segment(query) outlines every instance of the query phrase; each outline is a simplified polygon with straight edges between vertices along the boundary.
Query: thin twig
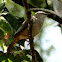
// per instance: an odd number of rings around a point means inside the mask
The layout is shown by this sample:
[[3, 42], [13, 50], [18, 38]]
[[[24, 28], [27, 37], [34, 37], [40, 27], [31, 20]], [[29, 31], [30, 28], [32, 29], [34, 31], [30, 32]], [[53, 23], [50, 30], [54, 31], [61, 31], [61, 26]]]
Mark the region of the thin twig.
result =
[[30, 48], [32, 57], [32, 62], [37, 62], [35, 60], [34, 47], [33, 43], [32, 30], [32, 26], [33, 22], [31, 20], [31, 11], [28, 11], [29, 7], [28, 8], [27, 0], [21, 0], [23, 1], [23, 5], [24, 5], [27, 17], [28, 21], [28, 32], [30, 44]]
[[48, 6], [47, 0], [45, 0], [47, 7], [48, 10], [49, 8], [49, 4]]
[[31, 8], [27, 10], [32, 11], [43, 11], [51, 13], [53, 13], [47, 17], [49, 17], [53, 19], [61, 24], [62, 24], [62, 18], [59, 17], [56, 12], [53, 11], [48, 9], [40, 8]]
[[32, 11], [43, 11], [52, 13], [58, 16], [56, 13], [56, 12], [53, 11], [48, 9], [40, 8], [31, 8], [27, 10]]

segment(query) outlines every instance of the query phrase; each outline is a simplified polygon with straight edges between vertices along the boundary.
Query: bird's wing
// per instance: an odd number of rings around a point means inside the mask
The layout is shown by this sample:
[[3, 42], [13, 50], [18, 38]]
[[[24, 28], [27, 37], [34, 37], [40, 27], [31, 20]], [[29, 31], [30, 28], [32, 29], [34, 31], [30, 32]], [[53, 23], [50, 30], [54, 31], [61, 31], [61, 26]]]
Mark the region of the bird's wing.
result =
[[19, 40], [17, 35], [21, 34], [19, 33], [21, 32], [27, 28], [28, 26], [28, 21], [26, 19], [26, 22], [25, 20], [16, 32], [14, 36], [14, 40], [13, 41], [9, 46], [7, 50], [8, 53], [9, 51], [13, 45], [17, 42], [19, 41], [17, 40]]
[[24, 30], [28, 27], [28, 21], [26, 19], [26, 22], [25, 20], [16, 32], [14, 36], [14, 37], [18, 34]]

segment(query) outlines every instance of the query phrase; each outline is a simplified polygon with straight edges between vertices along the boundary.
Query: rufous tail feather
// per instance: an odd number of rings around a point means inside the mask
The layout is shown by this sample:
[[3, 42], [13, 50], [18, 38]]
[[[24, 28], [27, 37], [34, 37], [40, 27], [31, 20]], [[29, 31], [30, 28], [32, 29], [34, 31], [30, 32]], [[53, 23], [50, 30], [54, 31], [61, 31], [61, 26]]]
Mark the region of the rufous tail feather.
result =
[[7, 50], [7, 54], [9, 52], [13, 45], [17, 42], [18, 42], [18, 39], [16, 38], [14, 38], [13, 42], [10, 44]]

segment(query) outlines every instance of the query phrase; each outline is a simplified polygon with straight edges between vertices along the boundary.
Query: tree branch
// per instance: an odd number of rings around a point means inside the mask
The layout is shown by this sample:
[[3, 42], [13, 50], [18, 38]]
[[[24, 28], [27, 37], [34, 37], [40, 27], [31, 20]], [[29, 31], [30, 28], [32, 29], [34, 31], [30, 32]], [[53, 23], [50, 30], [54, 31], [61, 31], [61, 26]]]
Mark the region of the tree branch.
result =
[[52, 14], [48, 16], [48, 17], [53, 19], [59, 23], [62, 24], [62, 18], [61, 18], [56, 15]]
[[27, 10], [30, 11], [43, 11], [52, 13], [56, 15], [58, 15], [53, 11], [48, 9], [40, 8], [31, 8]]
[[62, 24], [62, 18], [59, 17], [54, 11], [42, 8], [31, 8], [27, 10], [34, 11], [43, 11], [53, 13], [47, 17], [49, 17], [53, 19], [61, 24]]
[[23, 5], [24, 5], [27, 17], [28, 21], [28, 32], [30, 44], [30, 48], [32, 57], [32, 62], [36, 62], [35, 59], [34, 47], [33, 43], [32, 30], [32, 26], [33, 22], [31, 20], [31, 11], [28, 11], [29, 7], [28, 8], [27, 0], [21, 0], [23, 1]]
[[45, 0], [47, 7], [48, 10], [49, 8], [49, 4], [48, 6], [47, 0]]

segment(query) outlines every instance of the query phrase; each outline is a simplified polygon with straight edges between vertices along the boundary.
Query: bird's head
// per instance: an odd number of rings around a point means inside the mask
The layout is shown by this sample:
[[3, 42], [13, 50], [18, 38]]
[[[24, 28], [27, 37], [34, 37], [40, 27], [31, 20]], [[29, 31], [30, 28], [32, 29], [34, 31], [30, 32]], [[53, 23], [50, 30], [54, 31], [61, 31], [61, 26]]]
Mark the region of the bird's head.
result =
[[41, 11], [36, 12], [34, 15], [36, 18], [41, 18], [41, 19], [46, 17], [48, 15], [52, 13], [48, 13]]

